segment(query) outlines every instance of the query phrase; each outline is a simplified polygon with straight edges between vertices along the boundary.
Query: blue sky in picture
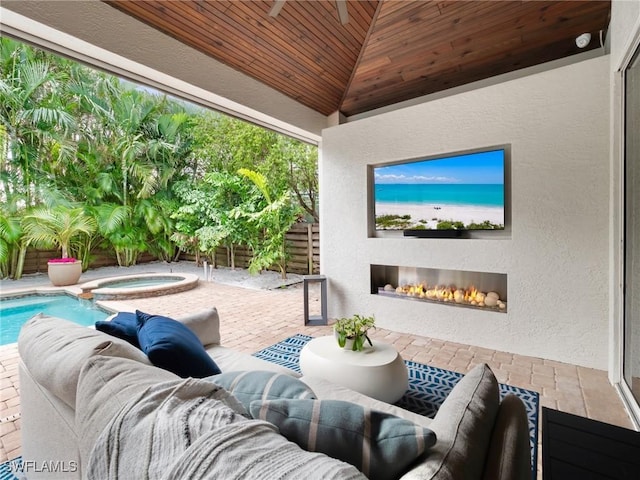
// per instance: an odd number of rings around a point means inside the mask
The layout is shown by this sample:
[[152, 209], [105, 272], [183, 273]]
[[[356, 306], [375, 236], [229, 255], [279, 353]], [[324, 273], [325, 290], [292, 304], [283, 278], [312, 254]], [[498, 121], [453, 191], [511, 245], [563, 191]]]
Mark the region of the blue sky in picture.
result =
[[489, 151], [443, 158], [409, 162], [393, 165], [378, 167], [374, 169], [375, 184], [504, 184], [504, 150]]

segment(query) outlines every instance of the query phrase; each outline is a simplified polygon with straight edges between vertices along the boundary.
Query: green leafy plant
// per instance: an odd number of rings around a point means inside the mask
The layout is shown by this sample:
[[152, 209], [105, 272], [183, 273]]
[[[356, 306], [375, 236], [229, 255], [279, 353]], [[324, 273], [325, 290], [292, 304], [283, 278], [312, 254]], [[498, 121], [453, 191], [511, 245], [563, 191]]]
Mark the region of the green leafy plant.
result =
[[466, 229], [471, 230], [483, 229], [484, 230], [499, 229], [503, 229], [505, 225], [499, 224], [494, 224], [487, 220], [483, 221], [485, 222], [479, 223], [471, 223], [467, 225]]
[[450, 220], [439, 220], [436, 227], [439, 230], [448, 230], [452, 229], [461, 230], [465, 228], [463, 222]]
[[94, 218], [87, 214], [82, 207], [68, 208], [64, 205], [53, 208], [39, 207], [34, 209], [22, 218], [22, 226], [26, 240], [38, 247], [48, 248], [55, 247], [61, 249], [62, 258], [68, 258], [72, 252], [77, 251], [77, 244], [82, 236], [89, 236], [95, 233], [97, 226]]
[[344, 349], [348, 339], [353, 341], [352, 351], [362, 351], [365, 344], [365, 340], [373, 347], [372, 343], [367, 333], [370, 328], [375, 328], [375, 320], [374, 316], [366, 317], [356, 314], [351, 317], [343, 318], [338, 319], [334, 325], [334, 330], [339, 346]]
[[212, 172], [205, 175], [203, 179], [196, 184], [189, 182], [178, 182], [173, 186], [173, 190], [181, 205], [172, 215], [177, 232], [194, 238], [199, 250], [205, 254], [215, 266], [215, 251], [218, 246], [225, 246], [230, 254], [231, 268], [235, 269], [235, 247], [240, 244], [246, 244], [253, 231], [247, 217], [255, 211], [252, 201], [254, 195], [250, 184], [239, 175], [226, 172]]
[[260, 173], [242, 167], [237, 173], [250, 180], [259, 192], [260, 196], [254, 204], [251, 212], [244, 212], [254, 233], [254, 237], [249, 241], [253, 248], [253, 255], [249, 268], [249, 273], [256, 273], [273, 265], [277, 265], [281, 273], [282, 280], [286, 279], [286, 264], [287, 260], [286, 241], [286, 234], [301, 213], [300, 207], [293, 202], [288, 191], [279, 190], [270, 184], [266, 176]]
[[390, 214], [388, 215], [380, 215], [376, 217], [376, 224], [377, 228], [386, 229], [397, 230], [407, 228], [412, 224], [410, 215], [400, 215]]
[[21, 219], [14, 209], [9, 209], [6, 204], [0, 207], [0, 278], [8, 278], [19, 279], [22, 275], [26, 246], [25, 242], [21, 242], [22, 234]]

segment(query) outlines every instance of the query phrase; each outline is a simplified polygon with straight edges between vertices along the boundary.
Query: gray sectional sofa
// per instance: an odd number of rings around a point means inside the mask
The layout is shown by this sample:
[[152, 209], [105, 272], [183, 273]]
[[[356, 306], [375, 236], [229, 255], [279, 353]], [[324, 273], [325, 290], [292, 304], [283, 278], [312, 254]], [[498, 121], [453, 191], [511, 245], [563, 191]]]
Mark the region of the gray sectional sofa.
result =
[[[286, 424], [271, 424], [269, 415], [252, 420], [228, 390], [207, 379], [184, 379], [151, 364], [144, 353], [122, 339], [57, 318], [39, 315], [26, 322], [19, 339], [22, 422], [22, 453], [26, 478], [89, 478], [93, 479], [184, 478], [264, 479], [365, 478], [389, 478], [384, 462], [390, 463], [402, 480], [452, 479], [459, 480], [531, 480], [531, 469], [527, 421], [523, 403], [514, 396], [500, 402], [497, 382], [488, 366], [479, 364], [458, 383], [433, 420], [379, 401], [321, 379], [305, 377], [293, 380], [311, 391], [318, 400], [301, 400], [300, 405], [349, 405], [366, 416], [363, 426], [378, 418], [408, 424], [418, 433], [425, 451], [407, 465], [404, 450], [382, 440], [365, 454], [364, 446], [355, 466], [324, 454], [319, 446], [304, 443], [313, 428], [303, 429], [304, 448], [291, 441]], [[296, 373], [285, 368], [221, 346], [218, 314], [214, 308], [178, 319], [194, 332], [222, 372], [267, 371], [298, 378]], [[384, 433], [382, 427], [378, 433], [365, 432], [365, 444], [375, 444]], [[360, 468], [361, 459], [367, 455], [372, 469]], [[352, 453], [362, 447], [345, 446], [338, 451]], [[345, 421], [338, 412], [339, 431]], [[348, 441], [344, 435], [337, 435], [338, 441]], [[255, 411], [264, 410], [259, 403]]]

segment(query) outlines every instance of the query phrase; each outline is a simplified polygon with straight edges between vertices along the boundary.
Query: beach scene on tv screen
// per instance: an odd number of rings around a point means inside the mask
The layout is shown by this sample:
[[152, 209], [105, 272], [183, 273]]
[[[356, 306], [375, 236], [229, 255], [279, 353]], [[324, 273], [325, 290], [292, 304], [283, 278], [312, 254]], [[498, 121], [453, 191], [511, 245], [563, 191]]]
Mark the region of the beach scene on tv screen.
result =
[[499, 150], [489, 151], [428, 160], [414, 161], [374, 168], [374, 190], [376, 229], [381, 230], [433, 229], [446, 230], [489, 230], [504, 229], [504, 150]]

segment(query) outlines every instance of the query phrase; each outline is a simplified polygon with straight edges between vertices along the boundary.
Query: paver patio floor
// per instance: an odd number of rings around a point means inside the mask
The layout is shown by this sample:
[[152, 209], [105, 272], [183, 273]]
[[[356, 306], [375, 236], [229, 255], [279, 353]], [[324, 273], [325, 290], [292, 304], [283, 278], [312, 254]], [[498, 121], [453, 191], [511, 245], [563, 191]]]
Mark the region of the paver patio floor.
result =
[[[539, 358], [529, 357], [436, 339], [380, 329], [374, 331], [372, 338], [393, 344], [405, 360], [410, 360], [464, 373], [479, 363], [485, 362], [491, 367], [500, 382], [540, 392], [541, 405], [632, 429], [632, 424], [616, 391], [608, 382], [607, 372]], [[303, 321], [303, 290], [299, 284], [287, 288], [272, 290], [257, 290], [217, 283], [201, 281], [197, 288], [187, 292], [159, 297], [118, 302], [109, 302], [109, 306], [122, 311], [140, 310], [170, 316], [176, 316], [210, 306], [216, 306], [220, 314], [222, 345], [244, 352], [252, 353], [297, 333], [319, 336], [331, 334], [331, 326], [306, 327]], [[20, 417], [19, 380], [17, 370], [19, 358], [16, 343], [0, 347], [0, 463], [20, 455]], [[319, 311], [319, 292], [311, 288], [312, 311]], [[539, 466], [538, 479], [542, 475]]]

